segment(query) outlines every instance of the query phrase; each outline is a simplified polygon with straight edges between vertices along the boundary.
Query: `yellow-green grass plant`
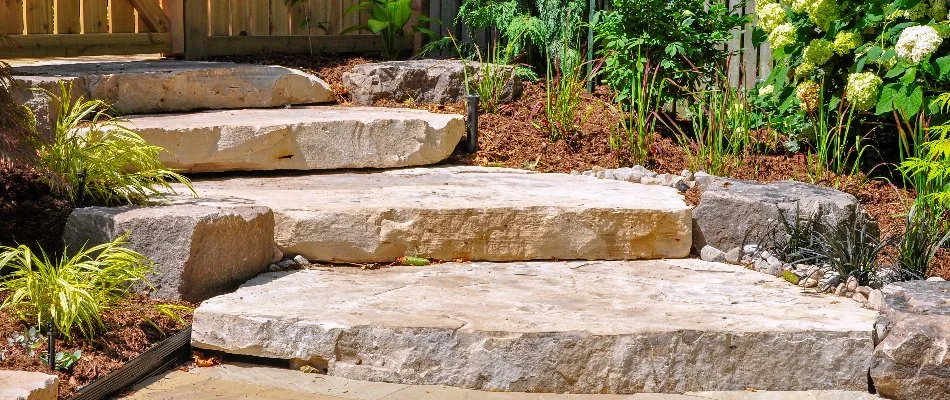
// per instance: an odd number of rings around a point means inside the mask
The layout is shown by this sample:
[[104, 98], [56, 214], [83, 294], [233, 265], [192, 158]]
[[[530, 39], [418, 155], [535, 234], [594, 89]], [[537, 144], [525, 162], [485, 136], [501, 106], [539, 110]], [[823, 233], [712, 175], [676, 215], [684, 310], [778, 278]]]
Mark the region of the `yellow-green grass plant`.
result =
[[858, 176], [860, 171], [860, 164], [865, 152], [872, 147], [863, 143], [863, 139], [859, 134], [852, 135], [851, 130], [855, 120], [855, 109], [843, 101], [838, 101], [836, 111], [831, 112], [833, 105], [827, 104], [824, 98], [823, 90], [819, 90], [818, 100], [814, 112], [808, 116], [814, 129], [814, 142], [808, 152], [807, 161], [807, 169], [809, 177], [814, 181], [826, 178], [832, 173], [839, 176], [847, 175]]
[[124, 247], [128, 243], [126, 234], [108, 243], [82, 249], [70, 256], [68, 251], [53, 261], [42, 249], [38, 254], [25, 245], [15, 247], [0, 247], [0, 268], [11, 271], [0, 279], [0, 290], [8, 293], [0, 308], [12, 310], [21, 318], [37, 326], [43, 326], [50, 321], [65, 338], [71, 339], [75, 331], [88, 338], [93, 337], [103, 326], [102, 316], [109, 308], [128, 295], [133, 285], [140, 283], [148, 284], [146, 276], [151, 270], [152, 262], [139, 253]]
[[[149, 144], [139, 135], [108, 114], [110, 106], [101, 100], [88, 100], [81, 96], [72, 100], [71, 85], [61, 82], [59, 95], [44, 90], [51, 99], [60, 105], [55, 125], [53, 142], [44, 144], [38, 148], [40, 166], [58, 175], [62, 181], [53, 183], [75, 201], [80, 195], [81, 188], [86, 200], [103, 205], [144, 202], [150, 195], [162, 197], [169, 192], [174, 192], [170, 182], [180, 182], [194, 193], [189, 179], [165, 167], [158, 157], [164, 148]], [[82, 174], [86, 176], [84, 184], [80, 184]]]
[[649, 60], [637, 57], [644, 61], [637, 63], [631, 84], [629, 97], [623, 101], [619, 95], [617, 100], [621, 115], [618, 132], [610, 138], [609, 144], [612, 150], [620, 151], [625, 139], [631, 163], [642, 165], [646, 165], [655, 140], [655, 128], [663, 103], [663, 99], [666, 82], [660, 75], [660, 67], [652, 64]]

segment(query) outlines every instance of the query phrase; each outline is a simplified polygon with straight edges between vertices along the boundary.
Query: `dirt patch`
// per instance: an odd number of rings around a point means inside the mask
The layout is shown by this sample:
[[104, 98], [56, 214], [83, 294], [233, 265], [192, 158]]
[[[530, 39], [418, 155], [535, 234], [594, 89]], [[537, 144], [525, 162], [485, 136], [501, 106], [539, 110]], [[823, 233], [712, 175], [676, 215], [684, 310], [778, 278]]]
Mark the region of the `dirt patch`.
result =
[[[72, 342], [57, 341], [57, 351], [81, 351], [81, 357], [71, 370], [55, 372], [60, 377], [59, 398], [64, 399], [73, 395], [78, 387], [86, 385], [114, 371], [155, 344], [182, 330], [191, 323], [191, 312], [175, 311], [185, 322], [181, 323], [157, 310], [155, 306], [163, 303], [135, 295], [118, 304], [102, 316], [108, 329], [91, 340], [75, 335]], [[14, 349], [7, 345], [7, 338], [18, 332], [22, 333], [29, 329], [30, 325], [13, 315], [7, 309], [0, 313], [0, 347], [6, 346], [7, 358], [0, 363], [0, 369], [34, 371], [50, 373], [48, 365], [37, 357], [29, 357], [24, 351]], [[194, 306], [186, 303], [173, 303], [190, 307]], [[44, 340], [41, 349], [46, 349], [46, 344]]]
[[66, 220], [74, 208], [69, 200], [53, 191], [44, 176], [36, 172], [18, 168], [0, 168], [0, 245], [12, 247], [21, 244], [34, 247], [38, 245], [51, 255], [61, 253], [63, 244], [61, 238]]

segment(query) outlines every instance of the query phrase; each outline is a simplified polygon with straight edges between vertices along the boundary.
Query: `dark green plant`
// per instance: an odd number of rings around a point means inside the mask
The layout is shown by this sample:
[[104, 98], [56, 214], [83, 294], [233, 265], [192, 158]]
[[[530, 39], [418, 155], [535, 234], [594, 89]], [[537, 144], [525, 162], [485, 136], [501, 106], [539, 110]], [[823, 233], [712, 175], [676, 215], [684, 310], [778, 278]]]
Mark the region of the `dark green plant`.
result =
[[11, 247], [0, 247], [0, 269], [9, 267], [13, 271], [0, 280], [0, 289], [9, 293], [0, 308], [13, 310], [20, 318], [37, 325], [44, 325], [49, 321], [53, 321], [55, 328], [69, 340], [75, 328], [86, 338], [91, 338], [103, 326], [102, 315], [114, 304], [128, 294], [134, 284], [147, 282], [146, 275], [151, 269], [151, 262], [141, 254], [124, 247], [127, 243], [127, 236], [121, 236], [111, 242], [80, 250], [73, 256], [65, 255], [69, 252], [65, 250], [60, 258], [52, 261], [41, 249], [38, 255], [27, 246]]
[[818, 234], [820, 238], [819, 243], [813, 248], [806, 250], [810, 256], [824, 261], [843, 278], [854, 276], [861, 285], [872, 286], [878, 285], [876, 270], [877, 263], [879, 256], [883, 250], [893, 243], [893, 237], [882, 240], [878, 237], [875, 223], [870, 218], [862, 213], [856, 213], [849, 218], [835, 225], [822, 224], [822, 228]]
[[569, 62], [576, 62], [580, 60], [580, 53], [577, 46], [582, 32], [579, 18], [584, 15], [588, 4], [587, 0], [469, 0], [462, 3], [456, 21], [465, 25], [472, 31], [483, 29], [496, 29], [500, 37], [495, 44], [505, 47], [499, 52], [507, 64], [518, 60], [544, 69], [548, 53], [554, 57], [570, 58]]
[[[163, 166], [159, 159], [159, 153], [165, 150], [161, 147], [150, 145], [140, 136], [107, 114], [109, 106], [100, 100], [86, 100], [82, 96], [74, 101], [71, 97], [71, 85], [60, 82], [60, 95], [45, 92], [53, 101], [59, 104], [59, 113], [55, 125], [53, 142], [41, 145], [38, 150], [41, 166], [59, 176], [63, 180], [56, 185], [73, 200], [78, 199], [80, 187], [84, 187], [85, 198], [97, 204], [135, 203], [144, 202], [149, 195], [165, 196], [165, 192], [157, 188], [172, 190], [171, 181], [183, 183], [193, 192], [190, 182], [187, 178]], [[85, 185], [80, 185], [80, 174], [85, 174]]]
[[722, 70], [730, 52], [726, 48], [725, 43], [732, 39], [749, 19], [733, 12], [724, 0], [612, 0], [611, 10], [602, 12], [595, 28], [599, 54], [605, 61], [603, 71], [604, 82], [620, 94], [622, 101], [631, 96], [630, 89], [635, 83], [637, 66], [648, 59], [660, 66], [660, 75], [675, 82], [677, 87], [686, 90], [671, 90], [666, 93], [668, 99], [699, 89], [714, 76], [716, 70]]
[[[347, 14], [360, 11], [367, 12], [370, 16], [365, 25], [353, 26], [343, 30], [341, 34], [357, 31], [366, 30], [380, 37], [382, 46], [381, 53], [383, 57], [392, 60], [398, 58], [401, 50], [399, 39], [406, 36], [406, 26], [412, 18], [412, 7], [411, 0], [370, 0], [353, 5], [346, 10]], [[417, 24], [412, 29], [432, 37], [434, 33], [427, 28], [421, 25], [429, 19], [421, 15]]]
[[925, 279], [931, 264], [937, 252], [950, 238], [950, 226], [946, 221], [946, 211], [941, 208], [933, 208], [924, 203], [920, 203], [916, 206], [912, 207], [905, 218], [906, 226], [905, 232], [900, 238], [897, 245], [898, 249], [898, 272], [900, 280], [916, 280]]
[[820, 246], [820, 238], [819, 231], [822, 227], [822, 214], [818, 212], [807, 214], [801, 211], [800, 204], [796, 203], [794, 215], [790, 216], [785, 210], [778, 209], [781, 226], [780, 236], [775, 246], [775, 253], [780, 259], [790, 263], [801, 263], [820, 264], [826, 261], [819, 256], [808, 250]]
[[37, 131], [34, 117], [30, 109], [16, 100], [13, 95], [13, 91], [17, 84], [12, 78], [13, 70], [8, 64], [0, 60], [0, 168], [7, 164], [34, 163], [36, 159], [35, 147], [40, 143], [40, 137]]

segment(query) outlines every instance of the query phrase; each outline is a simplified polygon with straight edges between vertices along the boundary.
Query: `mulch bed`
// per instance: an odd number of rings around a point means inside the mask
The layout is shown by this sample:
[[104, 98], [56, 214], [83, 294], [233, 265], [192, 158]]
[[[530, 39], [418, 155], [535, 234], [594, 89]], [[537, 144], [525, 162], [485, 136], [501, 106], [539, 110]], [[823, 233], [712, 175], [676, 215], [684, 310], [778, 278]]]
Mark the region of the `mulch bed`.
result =
[[0, 166], [0, 245], [13, 247], [20, 244], [29, 245], [34, 248], [38, 244], [47, 251], [58, 252], [63, 246], [61, 238], [66, 221], [73, 208], [71, 201], [54, 192], [43, 175], [27, 169]]
[[[76, 334], [71, 342], [66, 342], [61, 339], [57, 341], [57, 351], [81, 351], [81, 358], [70, 371], [56, 371], [60, 379], [59, 398], [66, 399], [73, 395], [79, 387], [86, 385], [118, 369], [132, 359], [146, 351], [153, 345], [182, 330], [191, 323], [191, 312], [177, 312], [186, 323], [182, 324], [157, 310], [156, 305], [170, 303], [151, 300], [141, 296], [134, 295], [103, 314], [106, 330], [90, 340]], [[0, 347], [7, 347], [8, 358], [0, 364], [0, 369], [34, 371], [50, 373], [48, 364], [36, 357], [30, 357], [22, 350], [10, 348], [7, 344], [7, 338], [17, 332], [24, 333], [31, 326], [8, 311], [1, 311], [0, 316]], [[175, 304], [193, 307], [191, 304], [176, 302]], [[42, 349], [46, 349], [45, 340]]]

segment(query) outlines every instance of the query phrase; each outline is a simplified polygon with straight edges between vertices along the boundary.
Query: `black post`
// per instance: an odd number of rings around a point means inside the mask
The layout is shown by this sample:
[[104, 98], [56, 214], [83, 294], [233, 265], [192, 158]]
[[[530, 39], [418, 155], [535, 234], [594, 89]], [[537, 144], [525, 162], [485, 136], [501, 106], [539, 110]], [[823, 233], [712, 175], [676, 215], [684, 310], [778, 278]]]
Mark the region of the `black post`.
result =
[[594, 43], [594, 21], [596, 10], [595, 0], [589, 0], [588, 5], [587, 37], [586, 62], [587, 75], [589, 79], [587, 83], [587, 93], [593, 93], [595, 88], [595, 83], [593, 75], [592, 77], [593, 67]]
[[77, 208], [81, 207], [84, 201], [85, 189], [86, 171], [84, 170], [78, 174], [79, 179], [78, 188], [77, 200], [75, 206]]
[[56, 336], [56, 331], [54, 323], [52, 317], [48, 323], [48, 362], [51, 370], [55, 371], [56, 361], [56, 350], [55, 346]]
[[480, 98], [479, 94], [470, 94], [465, 96], [465, 98], [467, 109], [467, 116], [466, 120], [467, 126], [467, 139], [465, 147], [466, 152], [470, 153], [475, 153], [478, 149], [478, 106]]

